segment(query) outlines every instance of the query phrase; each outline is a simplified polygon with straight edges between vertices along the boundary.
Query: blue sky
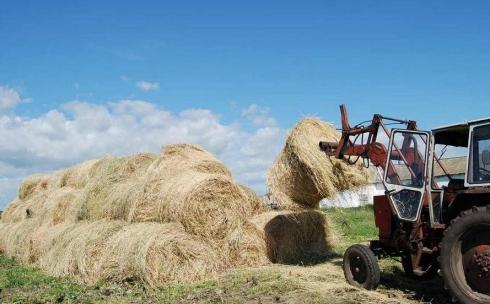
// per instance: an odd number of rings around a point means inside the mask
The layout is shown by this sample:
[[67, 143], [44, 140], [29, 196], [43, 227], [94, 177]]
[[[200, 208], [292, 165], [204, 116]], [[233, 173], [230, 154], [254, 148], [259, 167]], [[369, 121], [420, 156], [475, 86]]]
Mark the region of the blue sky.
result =
[[[490, 60], [490, 3], [486, 1], [336, 1], [171, 1], [72, 1], [69, 6], [65, 1], [5, 1], [0, 12], [0, 38], [2, 42], [0, 53], [0, 83], [18, 87], [34, 102], [20, 106], [19, 111], [27, 115], [36, 115], [68, 100], [77, 99], [101, 102], [130, 97], [144, 98], [174, 111], [192, 107], [206, 107], [225, 115], [234, 113], [232, 105], [243, 106], [252, 103], [270, 107], [281, 125], [287, 128], [303, 114], [317, 114], [332, 120], [337, 119], [337, 105], [343, 101], [349, 105], [354, 119], [362, 120], [375, 111], [417, 119], [426, 127], [485, 115], [480, 109], [489, 100]], [[141, 79], [160, 83], [160, 90], [146, 93], [138, 91], [133, 84]], [[445, 115], [439, 115], [443, 107]], [[474, 107], [465, 107], [470, 102]]]
[[[419, 127], [426, 128], [490, 115], [487, 109], [490, 98], [490, 1], [175, 1], [29, 1], [3, 1], [0, 14], [0, 85], [18, 93], [20, 101], [2, 114], [29, 122], [45, 117], [47, 113], [54, 110], [64, 114], [65, 122], [83, 117], [82, 112], [69, 112], [64, 105], [71, 101], [102, 107], [124, 100], [144, 101], [177, 117], [188, 109], [207, 109], [220, 126], [241, 125], [240, 134], [256, 135], [272, 125], [263, 122], [256, 124], [254, 119], [267, 117], [279, 135], [304, 115], [314, 115], [338, 123], [338, 103], [348, 104], [352, 122], [370, 119], [375, 112], [398, 117], [419, 120]], [[30, 170], [56, 168], [89, 157], [96, 157], [95, 153], [36, 167]], [[13, 163], [8, 155], [13, 149], [0, 149], [0, 160], [6, 165], [15, 167], [28, 162], [27, 157]], [[110, 147], [96, 151], [102, 153], [136, 152], [131, 149], [122, 151]], [[243, 114], [253, 105], [254, 118]], [[211, 150], [221, 156], [220, 146], [213, 146]], [[17, 154], [31, 147], [25, 145], [15, 150]], [[31, 171], [16, 172], [16, 180]], [[55, 126], [50, 115], [50, 127]], [[45, 155], [52, 152], [46, 147]]]

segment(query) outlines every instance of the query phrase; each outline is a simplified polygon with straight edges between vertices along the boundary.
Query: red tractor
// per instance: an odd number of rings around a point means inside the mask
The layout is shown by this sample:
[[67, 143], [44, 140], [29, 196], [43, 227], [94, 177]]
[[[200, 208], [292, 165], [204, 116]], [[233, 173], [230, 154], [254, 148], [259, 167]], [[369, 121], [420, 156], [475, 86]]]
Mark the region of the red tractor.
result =
[[[380, 278], [378, 258], [399, 257], [406, 274], [421, 279], [430, 278], [439, 273], [453, 298], [463, 303], [490, 303], [490, 118], [441, 127], [430, 132], [417, 130], [416, 122], [391, 118], [376, 114], [368, 125], [349, 126], [346, 109], [341, 105], [342, 136], [339, 142], [320, 142], [320, 148], [329, 155], [355, 163], [360, 158], [368, 165], [374, 165], [380, 174], [386, 195], [374, 196], [375, 223], [379, 230], [379, 239], [371, 241], [369, 246], [357, 244], [348, 248], [344, 255], [343, 267], [346, 279], [350, 284], [368, 289], [374, 289], [378, 286]], [[456, 177], [437, 154], [443, 154], [449, 148], [467, 150], [465, 173]], [[447, 183], [442, 186], [435, 179], [436, 166], [445, 176]], [[377, 141], [378, 132], [384, 132], [389, 138], [388, 147]], [[403, 128], [387, 129], [390, 124], [401, 124]]]

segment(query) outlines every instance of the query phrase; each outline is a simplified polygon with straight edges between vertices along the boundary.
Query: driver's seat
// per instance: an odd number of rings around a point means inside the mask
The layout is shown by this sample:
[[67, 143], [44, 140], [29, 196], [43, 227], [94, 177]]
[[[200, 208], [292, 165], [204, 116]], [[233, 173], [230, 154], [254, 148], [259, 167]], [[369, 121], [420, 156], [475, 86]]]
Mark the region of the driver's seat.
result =
[[444, 187], [447, 192], [452, 192], [465, 189], [464, 183], [464, 179], [455, 179], [453, 178], [449, 180], [447, 187]]

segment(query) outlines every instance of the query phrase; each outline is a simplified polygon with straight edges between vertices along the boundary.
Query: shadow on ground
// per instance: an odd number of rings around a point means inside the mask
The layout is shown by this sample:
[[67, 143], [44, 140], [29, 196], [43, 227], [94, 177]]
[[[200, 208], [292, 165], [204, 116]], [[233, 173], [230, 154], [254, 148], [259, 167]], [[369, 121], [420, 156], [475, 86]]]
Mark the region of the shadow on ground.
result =
[[418, 280], [407, 277], [404, 272], [397, 268], [393, 267], [391, 271], [382, 273], [381, 280], [381, 288], [391, 290], [400, 290], [407, 294], [409, 298], [423, 303], [440, 304], [451, 303], [451, 299], [448, 293], [444, 289], [442, 279], [438, 276], [430, 280]]

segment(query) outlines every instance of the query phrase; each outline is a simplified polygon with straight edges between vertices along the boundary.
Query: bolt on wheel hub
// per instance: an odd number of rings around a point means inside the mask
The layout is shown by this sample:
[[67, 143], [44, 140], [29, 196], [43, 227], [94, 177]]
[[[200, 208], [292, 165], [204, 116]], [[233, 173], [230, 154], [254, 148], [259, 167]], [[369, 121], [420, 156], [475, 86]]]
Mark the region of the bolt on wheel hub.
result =
[[490, 294], [490, 245], [477, 245], [472, 248], [465, 253], [463, 257], [463, 265], [467, 280], [468, 284], [474, 289], [482, 293], [486, 294]]

